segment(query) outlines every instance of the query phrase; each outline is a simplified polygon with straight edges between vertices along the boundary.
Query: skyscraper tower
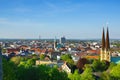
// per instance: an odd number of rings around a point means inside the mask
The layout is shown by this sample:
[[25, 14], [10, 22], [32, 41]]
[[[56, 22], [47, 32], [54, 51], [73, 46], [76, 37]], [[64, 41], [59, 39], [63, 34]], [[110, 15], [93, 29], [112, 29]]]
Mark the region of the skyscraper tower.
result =
[[66, 43], [66, 39], [63, 35], [63, 37], [61, 37], [60, 42], [61, 44], [65, 44]]
[[105, 37], [104, 28], [103, 28], [102, 41], [102, 48], [100, 54], [100, 60], [103, 61], [101, 60], [109, 61], [110, 63], [111, 59], [110, 49], [109, 36], [109, 31], [107, 27], [106, 40]]

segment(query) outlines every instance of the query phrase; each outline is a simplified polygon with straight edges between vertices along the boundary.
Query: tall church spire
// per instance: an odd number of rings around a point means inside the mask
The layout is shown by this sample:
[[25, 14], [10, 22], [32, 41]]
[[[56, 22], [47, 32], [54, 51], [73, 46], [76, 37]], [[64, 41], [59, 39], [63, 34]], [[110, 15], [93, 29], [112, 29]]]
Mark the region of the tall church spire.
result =
[[103, 60], [105, 60], [110, 62], [111, 60], [110, 46], [109, 39], [109, 32], [107, 27], [106, 39], [105, 40], [104, 29], [103, 27], [102, 41], [102, 47], [100, 57], [101, 62]]
[[102, 50], [106, 49], [105, 48], [105, 38], [104, 29], [103, 27], [102, 39]]
[[107, 28], [106, 39], [106, 50], [109, 50], [110, 48], [109, 37], [109, 31], [107, 26]]

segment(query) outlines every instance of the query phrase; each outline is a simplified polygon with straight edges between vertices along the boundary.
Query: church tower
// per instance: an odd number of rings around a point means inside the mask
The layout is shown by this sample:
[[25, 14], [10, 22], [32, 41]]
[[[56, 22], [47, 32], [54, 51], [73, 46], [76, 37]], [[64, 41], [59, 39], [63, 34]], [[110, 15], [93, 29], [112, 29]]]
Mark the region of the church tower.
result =
[[109, 31], [107, 27], [106, 39], [105, 40], [105, 35], [104, 28], [103, 28], [102, 41], [102, 46], [100, 56], [100, 60], [102, 60], [100, 61], [105, 60], [110, 62], [111, 60], [110, 48], [109, 37]]
[[56, 52], [57, 48], [57, 40], [55, 36], [54, 43], [54, 49]]

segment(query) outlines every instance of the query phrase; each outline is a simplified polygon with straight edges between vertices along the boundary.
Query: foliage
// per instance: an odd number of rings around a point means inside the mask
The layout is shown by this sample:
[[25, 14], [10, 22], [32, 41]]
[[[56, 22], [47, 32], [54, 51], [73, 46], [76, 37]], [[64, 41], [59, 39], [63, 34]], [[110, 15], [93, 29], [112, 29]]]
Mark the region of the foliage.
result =
[[20, 64], [18, 65], [14, 65], [16, 64], [10, 61], [5, 60], [7, 59], [3, 59], [3, 80], [68, 80], [68, 78], [67, 73], [59, 71], [57, 68], [57, 67], [52, 68], [48, 66], [44, 65], [36, 66], [31, 66], [34, 65], [34, 59], [29, 59], [26, 61], [20, 61]]
[[106, 61], [101, 61], [101, 66], [103, 70], [104, 71], [108, 69], [110, 65], [110, 62]]
[[13, 57], [9, 60], [12, 62], [16, 64], [17, 66], [20, 62], [21, 58], [20, 56], [16, 56], [14, 57]]
[[103, 72], [101, 75], [100, 80], [112, 80], [110, 74], [106, 72]]
[[62, 77], [62, 80], [67, 80], [67, 74], [64, 72], [59, 72], [56, 68], [52, 68], [51, 70], [50, 68], [49, 75], [50, 76], [49, 80], [61, 80]]
[[109, 62], [106, 61], [94, 60], [92, 66], [94, 71], [103, 71], [107, 70], [109, 66]]
[[87, 59], [89, 64], [92, 64], [94, 60], [95, 59]]
[[21, 61], [27, 61], [29, 59], [26, 57], [21, 57]]
[[94, 60], [92, 66], [94, 70], [95, 71], [99, 71], [100, 67], [101, 64], [99, 60]]
[[110, 72], [111, 77], [113, 77], [115, 79], [120, 79], [120, 64], [116, 65], [118, 66], [113, 67], [111, 71]]
[[72, 80], [80, 80], [81, 77], [78, 71], [79, 70], [75, 70], [74, 74], [69, 74], [69, 79]]
[[109, 68], [110, 70], [118, 64], [111, 62]]
[[64, 61], [65, 61], [71, 65], [72, 67], [74, 64], [74, 60], [73, 62], [72, 58], [70, 54], [64, 54], [60, 56], [62, 57], [60, 58]]
[[29, 67], [19, 66], [17, 70], [17, 80], [39, 80], [38, 77], [39, 79], [38, 71], [36, 67], [31, 67], [33, 66]]
[[52, 66], [57, 69], [58, 67], [57, 63], [56, 65]]
[[33, 54], [32, 57], [32, 59], [38, 60], [40, 58], [35, 54]]
[[2, 53], [6, 53], [7, 51], [7, 49], [2, 49]]
[[120, 46], [120, 43], [115, 43], [112, 45], [116, 45], [119, 49]]
[[42, 65], [38, 66], [38, 69], [39, 73], [38, 73], [40, 78], [38, 79], [41, 80], [68, 80], [67, 75], [65, 72], [59, 72], [58, 69], [54, 68], [51, 68], [45, 65]]
[[3, 58], [2, 60], [3, 66], [3, 80], [16, 80], [16, 72], [15, 74], [16, 66], [15, 67], [14, 63], [10, 62]]
[[[58, 66], [56, 65], [52, 68], [48, 66], [44, 65], [35, 66], [35, 60], [32, 56], [31, 60], [30, 58], [22, 57], [14, 57], [9, 60], [7, 60], [3, 58], [2, 63], [3, 61], [3, 80], [95, 80], [95, 78], [93, 74], [94, 73], [93, 70], [96, 71], [100, 71], [102, 73], [100, 79], [101, 80], [119, 80], [120, 78], [120, 64], [110, 63], [110, 67], [109, 64], [107, 61], [102, 61], [102, 62], [98, 60], [94, 60], [91, 66], [91, 64], [86, 64], [90, 62], [87, 59], [83, 58], [78, 61], [77, 66], [77, 67], [79, 70], [75, 70], [73, 74], [72, 73], [68, 75], [67, 73], [63, 72], [58, 70]], [[68, 58], [67, 56], [66, 62], [73, 63], [74, 63], [70, 56]], [[80, 73], [80, 69], [85, 70], [80, 74], [78, 73]], [[63, 58], [64, 60], [64, 57]]]
[[21, 61], [19, 65], [17, 66], [25, 66], [26, 64], [26, 62], [25, 61]]
[[74, 65], [74, 61], [72, 59], [69, 59], [65, 61], [71, 65]]
[[72, 59], [71, 55], [69, 54], [63, 54], [62, 56], [61, 54], [61, 59], [65, 61], [69, 60], [67, 59]]
[[45, 56], [44, 54], [40, 54], [40, 60], [44, 60]]
[[87, 67], [83, 73], [81, 75], [81, 80], [95, 80], [95, 76], [94, 78], [92, 68], [88, 67]]
[[27, 64], [33, 66], [31, 65], [35, 65], [35, 59], [29, 59], [27, 62]]

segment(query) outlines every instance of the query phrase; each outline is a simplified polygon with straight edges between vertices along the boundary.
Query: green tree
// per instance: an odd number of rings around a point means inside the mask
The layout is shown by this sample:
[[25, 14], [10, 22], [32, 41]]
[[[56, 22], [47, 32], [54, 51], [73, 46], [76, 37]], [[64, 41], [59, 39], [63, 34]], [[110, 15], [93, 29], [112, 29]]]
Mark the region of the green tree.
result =
[[94, 71], [103, 71], [107, 70], [109, 66], [109, 62], [106, 61], [94, 60], [92, 66]]
[[67, 78], [67, 74], [64, 72], [59, 72], [58, 69], [54, 68], [51, 68], [49, 72], [49, 76], [50, 76], [49, 80], [69, 80]]
[[27, 64], [33, 66], [31, 65], [35, 65], [35, 59], [29, 59], [27, 62]]
[[29, 59], [26, 61], [20, 61], [20, 64], [18, 65], [14, 65], [16, 64], [11, 61], [3, 60], [3, 75], [4, 73], [3, 78], [3, 80], [68, 80], [68, 76], [67, 73], [63, 72], [58, 70], [57, 67], [52, 68], [48, 66], [44, 65], [40, 65], [35, 67], [31, 65], [35, 64], [34, 63], [34, 61], [33, 61], [34, 59]]
[[70, 73], [72, 74], [69, 74], [69, 79], [72, 80], [80, 80], [81, 77], [78, 71], [79, 70], [75, 70], [74, 74]]
[[65, 61], [71, 65], [72, 67], [74, 64], [74, 60], [73, 62], [72, 58], [70, 54], [64, 54], [60, 56], [62, 57], [60, 58], [64, 61]]
[[94, 60], [92, 66], [94, 71], [99, 71], [101, 67], [100, 68], [101, 64], [99, 60]]
[[19, 61], [27, 61], [28, 59], [28, 57], [21, 57], [21, 60]]
[[37, 80], [68, 80], [68, 77], [66, 73], [65, 72], [61, 72], [56, 68], [51, 68], [45, 65], [39, 65], [37, 68], [39, 76], [39, 79]]
[[33, 54], [32, 57], [32, 59], [38, 60], [39, 58], [40, 57], [35, 54]]
[[14, 57], [13, 57], [9, 60], [12, 61], [14, 64], [19, 65], [20, 64], [21, 58], [20, 56], [16, 56]]
[[81, 75], [81, 80], [95, 80], [95, 76], [94, 78], [92, 68], [88, 67], [87, 67], [83, 73]]
[[74, 61], [72, 59], [69, 59], [65, 61], [71, 65], [74, 65]]
[[44, 54], [40, 54], [40, 60], [44, 60], [45, 56]]
[[2, 53], [6, 53], [7, 51], [7, 49], [2, 49]]
[[21, 66], [25, 66], [26, 64], [26, 62], [24, 61], [20, 61], [20, 65], [19, 63], [18, 67]]
[[111, 61], [109, 68], [110, 70], [117, 65], [116, 63], [112, 62]]
[[101, 71], [104, 71], [108, 69], [109, 68], [110, 62], [106, 61], [101, 61]]
[[2, 60], [3, 66], [3, 80], [17, 80], [16, 75], [16, 70], [17, 68], [15, 64], [11, 62], [10, 62], [3, 58]]
[[36, 67], [31, 67], [33, 66], [26, 67], [22, 65], [18, 67], [17, 70], [17, 79], [20, 80], [39, 80], [39, 78], [38, 71]]
[[101, 80], [112, 80], [109, 73], [105, 71], [105, 72], [102, 73], [100, 79]]
[[118, 66], [113, 67], [111, 71], [110, 72], [111, 77], [112, 77], [116, 80], [120, 79], [120, 64], [116, 65]]
[[71, 55], [69, 54], [63, 54], [62, 56], [61, 54], [61, 59], [65, 61], [69, 60], [67, 59], [72, 59]]

